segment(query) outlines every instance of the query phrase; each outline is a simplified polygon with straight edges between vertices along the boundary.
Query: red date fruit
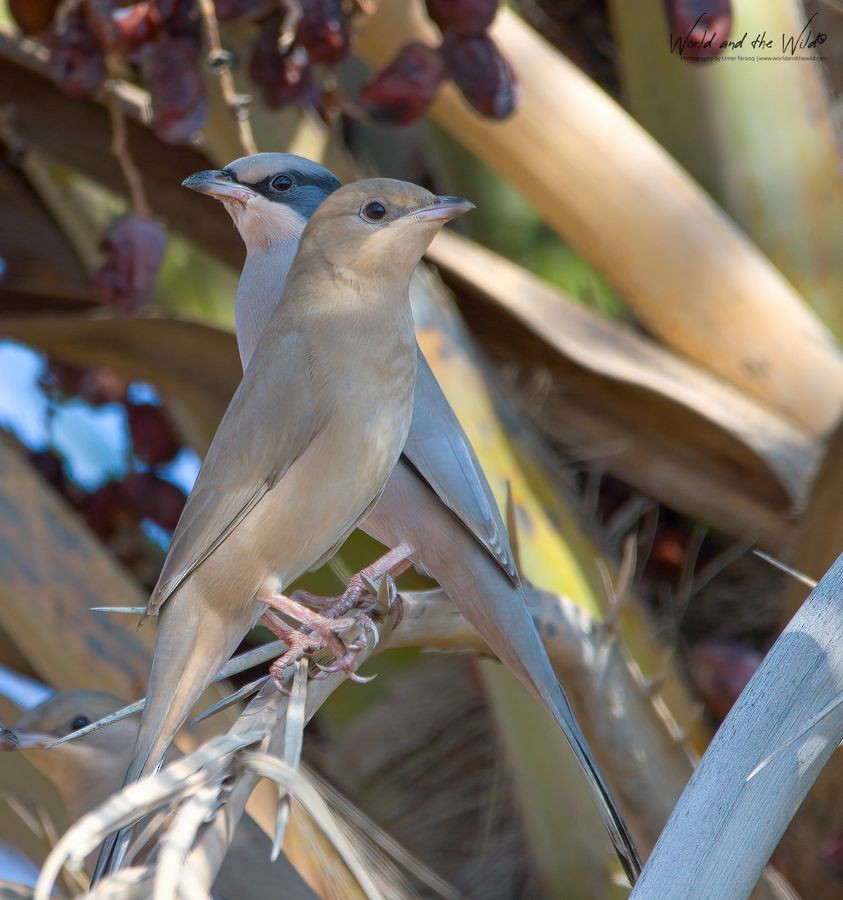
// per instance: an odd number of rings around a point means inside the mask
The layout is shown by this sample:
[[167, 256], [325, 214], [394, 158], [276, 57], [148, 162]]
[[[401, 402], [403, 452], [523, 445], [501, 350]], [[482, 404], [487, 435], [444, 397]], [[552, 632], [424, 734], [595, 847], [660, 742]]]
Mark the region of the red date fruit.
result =
[[249, 20], [259, 20], [277, 11], [278, 7], [278, 0], [214, 0], [216, 16], [220, 22], [226, 22], [241, 18]]
[[299, 23], [296, 41], [305, 48], [311, 61], [328, 65], [333, 65], [339, 62], [347, 55], [349, 48], [349, 23], [343, 9], [341, 0], [301, 0], [302, 17]]
[[13, 18], [24, 34], [32, 35], [41, 33], [49, 27], [62, 0], [9, 0], [9, 11]]
[[67, 397], [78, 395], [81, 382], [84, 375], [84, 369], [59, 359], [49, 358], [46, 369], [39, 380], [39, 386], [49, 394], [57, 393]]
[[101, 368], [85, 369], [58, 359], [50, 358], [44, 373], [39, 380], [40, 387], [50, 393], [56, 392], [66, 397], [78, 396], [85, 400], [91, 407], [98, 407], [111, 402], [121, 402], [125, 399], [127, 386], [125, 381], [109, 369]]
[[127, 6], [117, 6], [113, 0], [87, 0], [86, 7], [87, 19], [103, 48], [126, 56], [130, 55], [143, 45], [155, 39], [160, 30], [161, 22], [156, 5], [150, 0]]
[[454, 81], [470, 104], [484, 116], [498, 120], [506, 118], [512, 114], [516, 108], [518, 91], [515, 77], [508, 63], [490, 37], [486, 35], [463, 37], [449, 32], [444, 38], [441, 50]]
[[193, 37], [186, 35], [175, 37], [168, 34], [154, 42], [143, 46], [139, 54], [139, 61], [143, 83], [150, 92], [152, 111], [152, 125], [159, 137], [170, 143], [185, 143], [205, 124], [208, 108], [208, 98], [199, 67], [198, 47]]
[[710, 640], [701, 642], [692, 647], [689, 654], [689, 669], [692, 681], [713, 717], [719, 721], [724, 719], [761, 662], [763, 657], [758, 651], [744, 644], [722, 640]]
[[132, 215], [127, 215], [117, 220], [109, 229], [104, 239], [102, 247], [106, 255], [106, 263], [94, 274], [94, 291], [100, 302], [121, 312], [129, 314], [137, 313], [151, 297], [166, 247], [166, 232], [158, 223]]
[[677, 53], [684, 59], [692, 61], [702, 61], [716, 57], [721, 53], [720, 45], [729, 38], [732, 25], [732, 10], [730, 0], [664, 0], [670, 31], [670, 44], [672, 52]]
[[44, 481], [61, 494], [65, 488], [65, 478], [62, 459], [55, 451], [47, 449], [39, 451], [29, 451], [28, 456], [30, 465], [37, 471]]
[[127, 386], [125, 381], [109, 369], [97, 368], [85, 370], [78, 379], [77, 392], [91, 407], [99, 407], [107, 403], [123, 402], [126, 396]]
[[666, 576], [670, 572], [677, 573], [685, 563], [688, 550], [688, 537], [681, 530], [667, 526], [660, 526], [654, 537], [648, 564], [658, 567], [660, 573]]
[[193, 44], [197, 59], [202, 51], [202, 42], [200, 18], [198, 6], [196, 0], [149, 0], [155, 4], [159, 21], [169, 37], [174, 38], [190, 38]]
[[447, 75], [447, 69], [442, 57], [435, 49], [420, 43], [410, 43], [403, 47], [389, 64], [361, 89], [359, 99], [362, 107], [377, 122], [399, 126], [406, 126], [417, 120], [426, 113]]
[[78, 505], [79, 511], [91, 530], [103, 540], [107, 539], [119, 530], [135, 526], [141, 517], [126, 494], [123, 483], [115, 481], [110, 481], [91, 493], [83, 497]]
[[185, 494], [175, 485], [150, 472], [129, 474], [124, 483], [124, 492], [132, 503], [140, 518], [150, 519], [168, 531], [174, 531], [186, 501]]
[[313, 79], [309, 64], [308, 53], [296, 43], [284, 54], [279, 53], [278, 42], [281, 21], [280, 16], [274, 16], [264, 23], [254, 49], [249, 68], [250, 77], [261, 89], [266, 105], [272, 108], [280, 108], [296, 103], [313, 105], [318, 101], [319, 91]]
[[49, 64], [51, 75], [61, 90], [69, 96], [79, 99], [89, 98], [96, 93], [103, 83], [105, 76], [105, 66], [102, 50], [94, 34], [83, 17], [78, 14], [67, 15], [62, 23], [58, 24], [43, 36], [43, 40], [50, 52]]
[[839, 834], [827, 840], [821, 845], [820, 852], [821, 859], [825, 867], [838, 879], [843, 879], [843, 834]]
[[127, 404], [128, 425], [134, 453], [141, 461], [152, 467], [171, 461], [181, 447], [170, 420], [161, 406], [150, 404]]
[[429, 16], [443, 32], [451, 32], [464, 36], [481, 35], [491, 24], [495, 17], [498, 5], [498, 0], [425, 0]]
[[[159, 20], [163, 23], [170, 25], [174, 23], [181, 24], [188, 20], [198, 22], [198, 12], [195, 0], [152, 0], [157, 10]], [[258, 4], [253, 2], [253, 6]]]

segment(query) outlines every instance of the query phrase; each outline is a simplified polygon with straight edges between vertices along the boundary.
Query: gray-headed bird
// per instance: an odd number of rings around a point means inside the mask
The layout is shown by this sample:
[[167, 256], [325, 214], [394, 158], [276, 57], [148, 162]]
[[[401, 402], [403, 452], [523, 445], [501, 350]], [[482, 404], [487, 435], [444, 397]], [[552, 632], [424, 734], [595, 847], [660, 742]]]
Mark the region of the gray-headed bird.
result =
[[[268, 314], [243, 379], [222, 420], [179, 521], [146, 613], [160, 617], [149, 687], [134, 752], [126, 776], [127, 784], [154, 770], [197, 699], [264, 610], [296, 578], [330, 558], [380, 494], [404, 446], [409, 429], [416, 368], [415, 338], [408, 293], [410, 277], [431, 240], [443, 224], [473, 207], [464, 200], [438, 197], [415, 185], [385, 178], [352, 183], [336, 191], [318, 207], [304, 230], [280, 303]], [[124, 854], [129, 834], [122, 833], [113, 852], [105, 846], [95, 875], [115, 870]]]
[[[530, 616], [509, 543], [493, 494], [469, 441], [420, 350], [412, 420], [403, 453], [376, 505], [370, 511], [359, 527], [388, 547], [410, 547], [412, 560], [439, 583], [504, 664], [545, 703], [566, 736], [593, 789], [599, 809], [617, 853], [631, 881], [641, 868], [635, 845], [555, 675]], [[237, 340], [244, 367], [250, 368], [262, 329], [282, 297], [283, 285], [295, 247], [319, 198], [330, 195], [338, 183], [331, 173], [312, 161], [286, 154], [261, 153], [234, 161], [224, 169], [196, 173], [184, 182], [185, 186], [223, 201], [246, 245], [247, 260], [238, 285], [236, 312]]]
[[[120, 788], [138, 731], [139, 716], [129, 717], [78, 739], [47, 749], [42, 745], [65, 735], [120, 709], [123, 703], [111, 695], [92, 691], [77, 690], [58, 693], [22, 715], [12, 730], [0, 735], [0, 749], [18, 750], [56, 786], [71, 821], [75, 821], [100, 805]], [[282, 854], [274, 864], [270, 862], [271, 842], [251, 818], [245, 817], [238, 826], [230, 852], [225, 857], [213, 888], [214, 896], [231, 900], [256, 900], [267, 897], [279, 883], [284, 885], [285, 895], [293, 900], [316, 900], [314, 894]]]

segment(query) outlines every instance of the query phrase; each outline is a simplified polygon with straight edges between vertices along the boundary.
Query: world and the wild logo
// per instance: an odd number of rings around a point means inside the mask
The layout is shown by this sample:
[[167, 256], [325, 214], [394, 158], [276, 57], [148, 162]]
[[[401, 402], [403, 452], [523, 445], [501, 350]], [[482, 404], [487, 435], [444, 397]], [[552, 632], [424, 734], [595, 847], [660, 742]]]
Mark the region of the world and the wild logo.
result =
[[727, 51], [755, 51], [757, 55], [749, 59], [813, 59], [817, 58], [828, 38], [828, 34], [820, 30], [817, 11], [811, 15], [799, 32], [782, 32], [773, 35], [764, 30], [751, 34], [748, 30], [738, 37], [730, 35], [728, 26], [715, 29], [710, 26], [712, 22], [723, 21], [703, 10], [692, 26], [684, 33], [670, 33], [670, 53], [689, 58], [717, 58], [716, 54]]

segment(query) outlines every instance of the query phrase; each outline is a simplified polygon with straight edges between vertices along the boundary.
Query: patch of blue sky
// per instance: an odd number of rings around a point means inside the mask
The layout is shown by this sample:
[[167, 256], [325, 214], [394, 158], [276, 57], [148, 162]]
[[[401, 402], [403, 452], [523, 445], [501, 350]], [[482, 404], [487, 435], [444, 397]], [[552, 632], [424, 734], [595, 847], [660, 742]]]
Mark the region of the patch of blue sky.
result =
[[38, 380], [44, 372], [45, 364], [43, 356], [22, 345], [3, 339], [0, 343], [0, 425], [11, 431], [26, 445], [38, 449], [44, 448], [49, 441], [48, 416], [48, 401], [38, 385]]
[[134, 404], [149, 404], [160, 405], [160, 398], [157, 391], [154, 386], [146, 382], [139, 381], [135, 381], [128, 386], [127, 395], [130, 402]]
[[[121, 404], [109, 404], [94, 409], [81, 399], [72, 398], [55, 406], [51, 430], [48, 417], [49, 401], [38, 385], [46, 366], [43, 355], [10, 340], [0, 340], [0, 425], [10, 430], [27, 446], [40, 450], [51, 443], [64, 458], [68, 475], [84, 489], [94, 490], [110, 479], [121, 479], [129, 472], [131, 451], [126, 412]], [[160, 475], [189, 493], [199, 472], [201, 461], [193, 450], [184, 447], [171, 462], [159, 469]], [[161, 403], [155, 387], [145, 382], [133, 382], [129, 387], [129, 400], [134, 403]]]
[[122, 479], [128, 472], [131, 460], [130, 451], [130, 441], [125, 408], [118, 404], [107, 404], [98, 408], [92, 408], [80, 399], [72, 399], [57, 406], [54, 416], [53, 442], [56, 449], [65, 459], [66, 470], [72, 479], [87, 490], [94, 490], [110, 479]]
[[188, 494], [191, 490], [201, 467], [201, 461], [196, 453], [191, 449], [186, 447], [181, 449], [174, 459], [170, 463], [160, 467], [156, 470], [159, 475], [179, 487]]
[[166, 551], [169, 547], [172, 536], [170, 532], [150, 519], [142, 519], [140, 523], [140, 530], [154, 543], [162, 549]]
[[54, 691], [50, 688], [38, 681], [8, 668], [0, 663], [0, 694], [9, 699], [17, 706], [22, 709], [30, 709], [44, 701], [53, 695]]
[[[33, 887], [37, 880], [39, 872], [38, 867], [33, 863], [19, 850], [4, 841], [0, 841], [0, 878], [22, 885]], [[26, 896], [26, 894], [14, 892], [10, 892], [9, 896]]]

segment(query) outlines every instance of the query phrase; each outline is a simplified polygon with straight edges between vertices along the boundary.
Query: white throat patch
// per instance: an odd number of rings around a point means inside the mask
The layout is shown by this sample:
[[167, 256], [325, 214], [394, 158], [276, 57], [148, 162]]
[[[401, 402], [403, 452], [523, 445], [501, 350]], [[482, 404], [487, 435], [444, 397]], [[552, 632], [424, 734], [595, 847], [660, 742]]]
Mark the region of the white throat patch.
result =
[[297, 242], [305, 223], [295, 210], [289, 205], [268, 200], [262, 196], [257, 195], [244, 204], [234, 201], [222, 201], [249, 251], [264, 250], [281, 243]]

